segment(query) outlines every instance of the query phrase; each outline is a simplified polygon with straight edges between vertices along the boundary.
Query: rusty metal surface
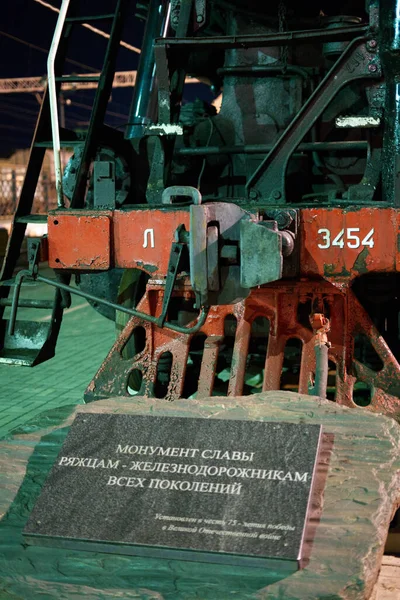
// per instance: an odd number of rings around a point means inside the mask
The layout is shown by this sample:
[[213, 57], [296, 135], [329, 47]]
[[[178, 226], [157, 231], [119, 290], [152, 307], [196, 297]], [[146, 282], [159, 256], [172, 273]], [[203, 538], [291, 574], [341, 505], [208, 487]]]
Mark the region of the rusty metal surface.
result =
[[49, 267], [61, 269], [83, 269], [104, 270], [110, 267], [110, 251], [113, 266], [121, 268], [139, 268], [151, 274], [159, 271], [160, 276], [167, 273], [170, 250], [177, 227], [182, 224], [189, 228], [189, 210], [168, 211], [147, 209], [138, 211], [80, 211], [64, 214], [56, 212], [50, 213], [48, 221], [49, 233]]
[[139, 268], [151, 274], [163, 275], [167, 273], [170, 252], [175, 232], [179, 225], [185, 225], [189, 230], [189, 211], [184, 209], [174, 211], [152, 210], [148, 209], [129, 212], [115, 211], [113, 219], [114, 262], [116, 266], [124, 268]]
[[318, 275], [327, 279], [340, 277], [346, 279], [351, 279], [369, 272], [394, 272], [400, 269], [399, 235], [400, 217], [400, 210], [393, 208], [366, 207], [330, 208], [309, 208], [300, 210], [301, 248], [301, 276], [313, 276]]
[[[228, 396], [243, 395], [245, 373], [249, 359], [248, 351], [251, 334], [252, 324], [257, 317], [267, 317], [270, 325], [262, 391], [281, 390], [281, 379], [287, 342], [294, 338], [301, 340], [302, 344], [298, 389], [299, 393], [308, 393], [315, 370], [314, 334], [311, 327], [299, 321], [299, 306], [317, 298], [328, 306], [331, 324], [329, 358], [336, 366], [336, 384], [335, 402], [350, 407], [356, 407], [353, 397], [354, 386], [357, 381], [371, 386], [371, 396], [368, 410], [396, 415], [400, 413], [400, 366], [388, 346], [351, 290], [346, 288], [340, 289], [326, 282], [302, 282], [298, 283], [281, 283], [254, 290], [246, 300], [237, 304], [211, 308], [201, 332], [207, 336], [202, 361], [196, 397], [200, 398], [212, 395], [219, 349], [224, 339], [224, 326], [227, 315], [234, 315], [237, 325], [229, 381]], [[92, 400], [115, 396], [130, 396], [127, 387], [130, 373], [137, 368], [142, 374], [144, 380], [139, 394], [153, 398], [159, 358], [166, 352], [173, 354], [170, 381], [164, 399], [169, 401], [181, 398], [188, 359], [191, 337], [165, 331], [132, 317], [122, 332], [86, 392], [86, 400]], [[367, 335], [384, 366], [379, 372], [375, 372], [354, 358], [354, 339], [357, 334]], [[146, 341], [142, 351], [131, 359], [122, 359], [122, 351], [136, 327], [145, 327]], [[161, 311], [163, 290], [161, 286], [151, 285], [138, 308], [156, 315]], [[181, 295], [190, 298], [189, 286], [186, 291], [182, 290]]]
[[91, 269], [96, 270], [106, 270], [110, 268], [110, 217], [107, 213], [87, 214], [64, 214], [54, 213], [49, 215], [48, 221], [49, 257], [49, 267], [59, 269], [61, 268], [83, 270]]
[[[206, 250], [207, 224], [211, 222], [220, 222], [220, 235], [228, 241], [239, 241], [239, 223], [242, 217], [252, 216], [233, 204], [217, 203], [190, 207], [169, 211], [158, 208], [130, 211], [84, 211], [63, 213], [53, 212], [48, 218], [49, 234], [49, 265], [54, 268], [103, 270], [110, 267], [110, 251], [113, 265], [120, 268], [139, 268], [149, 273], [164, 277], [167, 272], [170, 249], [178, 227], [183, 225], [187, 231], [191, 230], [192, 267], [199, 275], [198, 283], [203, 294], [207, 288], [207, 261]], [[400, 272], [400, 255], [398, 238], [400, 230], [400, 210], [393, 208], [365, 207], [343, 208], [307, 208], [299, 210], [300, 222], [299, 240], [300, 250], [300, 262], [299, 275], [303, 277], [319, 276], [329, 280], [337, 278], [350, 280], [369, 272]]]
[[[395, 357], [349, 286], [356, 277], [373, 272], [393, 273], [399, 270], [398, 234], [400, 221], [398, 209], [363, 207], [358, 209], [324, 208], [300, 209], [299, 237], [296, 241], [300, 246], [299, 273], [292, 282], [283, 281], [252, 290], [247, 299], [233, 304], [213, 305], [201, 332], [206, 336], [197, 391], [199, 397], [210, 395], [213, 389], [220, 348], [225, 338], [224, 324], [227, 315], [234, 315], [237, 326], [229, 379], [228, 395], [243, 394], [245, 373], [250, 360], [248, 352], [253, 321], [258, 317], [267, 317], [270, 327], [264, 373], [263, 390], [276, 390], [281, 388], [286, 344], [294, 337], [302, 342], [298, 387], [300, 393], [308, 393], [315, 374], [315, 361], [313, 333], [309, 322], [299, 320], [301, 306], [318, 299], [328, 307], [331, 324], [329, 358], [336, 366], [336, 403], [354, 407], [354, 387], [357, 382], [368, 387], [370, 396], [369, 409], [394, 414], [400, 411], [400, 367]], [[223, 222], [226, 226], [219, 229], [219, 235], [228, 233], [230, 240], [242, 216], [249, 215], [236, 206], [237, 218], [230, 224], [228, 205], [214, 204], [173, 210], [155, 209], [128, 211], [104, 211], [95, 215], [84, 212], [64, 214], [58, 213], [49, 216], [49, 248], [50, 266], [68, 269], [104, 270], [110, 267], [110, 256], [117, 267], [138, 268], [156, 277], [137, 309], [158, 318], [161, 314], [170, 250], [180, 226], [197, 233], [191, 240], [204, 239], [201, 248], [197, 243], [197, 260], [203, 260], [204, 292], [217, 286], [218, 260], [206, 246], [207, 227], [207, 223]], [[160, 356], [171, 352], [172, 359], [165, 399], [170, 400], [181, 398], [192, 337], [165, 330], [134, 317], [129, 321], [85, 395], [91, 399], [117, 395], [129, 395], [127, 382], [133, 369], [137, 369], [143, 378], [141, 393], [150, 397], [154, 396]], [[355, 359], [355, 337], [361, 334], [368, 339], [383, 366], [376, 371]], [[146, 330], [146, 344], [139, 355], [130, 359], [122, 358], [122, 351], [137, 326]], [[193, 286], [181, 275], [172, 296], [193, 300]]]

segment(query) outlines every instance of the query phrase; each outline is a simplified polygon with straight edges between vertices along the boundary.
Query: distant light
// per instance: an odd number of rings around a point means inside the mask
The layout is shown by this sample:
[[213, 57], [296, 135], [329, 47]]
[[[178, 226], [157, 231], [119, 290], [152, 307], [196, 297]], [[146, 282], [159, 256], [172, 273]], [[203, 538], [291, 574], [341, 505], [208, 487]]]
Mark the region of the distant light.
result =
[[220, 95], [212, 101], [212, 105], [216, 108], [217, 113], [219, 113], [221, 108], [222, 100], [222, 94], [218, 94]]

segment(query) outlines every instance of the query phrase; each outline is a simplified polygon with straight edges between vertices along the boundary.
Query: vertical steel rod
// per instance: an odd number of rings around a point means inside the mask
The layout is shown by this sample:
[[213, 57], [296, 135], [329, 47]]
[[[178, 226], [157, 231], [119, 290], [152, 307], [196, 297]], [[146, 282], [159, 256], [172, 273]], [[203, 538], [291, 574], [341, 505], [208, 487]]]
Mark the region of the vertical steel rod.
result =
[[129, 124], [126, 131], [125, 137], [128, 139], [143, 137], [143, 128], [157, 119], [157, 91], [156, 70], [153, 45], [156, 38], [161, 37], [166, 37], [168, 30], [170, 15], [170, 2], [165, 0], [151, 0], [149, 7], [146, 25], [142, 45], [141, 52], [134, 89], [134, 95], [130, 111]]
[[50, 108], [51, 127], [52, 131], [54, 163], [57, 199], [57, 204], [59, 208], [64, 206], [62, 183], [61, 151], [58, 112], [55, 73], [55, 62], [61, 36], [69, 6], [71, 0], [63, 0], [57, 22], [47, 61], [48, 81], [48, 88]]

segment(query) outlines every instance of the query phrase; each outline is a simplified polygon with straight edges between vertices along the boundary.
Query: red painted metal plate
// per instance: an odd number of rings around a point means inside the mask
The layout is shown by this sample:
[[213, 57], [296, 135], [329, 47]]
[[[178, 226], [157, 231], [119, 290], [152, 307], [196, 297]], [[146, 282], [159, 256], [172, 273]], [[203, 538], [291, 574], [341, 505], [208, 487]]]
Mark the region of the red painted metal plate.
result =
[[166, 211], [154, 210], [136, 210], [131, 212], [119, 211], [114, 211], [113, 222], [114, 260], [115, 266], [123, 268], [133, 268], [138, 267], [151, 274], [163, 275], [167, 274], [170, 253], [175, 233], [179, 225], [184, 225], [189, 232], [190, 215], [189, 210]]
[[49, 214], [48, 220], [49, 264], [50, 268], [86, 270], [106, 270], [110, 268], [110, 217], [112, 213], [107, 213]]
[[[189, 231], [190, 215], [188, 210], [141, 209], [132, 211], [104, 211], [97, 213], [83, 211], [65, 214], [51, 213], [49, 217], [49, 265], [54, 268], [107, 270], [111, 266], [123, 268], [140, 268], [152, 275], [163, 276], [167, 273], [171, 245], [178, 227], [182, 224]], [[350, 279], [369, 272], [387, 272], [400, 271], [400, 253], [398, 247], [400, 232], [400, 211], [392, 208], [364, 207], [357, 210], [342, 208], [322, 209], [314, 208], [300, 210], [300, 276], [311, 277], [319, 276], [328, 279], [341, 278]]]
[[380, 208], [365, 207], [356, 209], [335, 208], [329, 209], [301, 209], [300, 225], [301, 237], [301, 275], [306, 276], [320, 275], [327, 279], [336, 277], [353, 278], [368, 272], [392, 272], [400, 269], [400, 257], [398, 249], [398, 241], [400, 222], [400, 212], [391, 208]]

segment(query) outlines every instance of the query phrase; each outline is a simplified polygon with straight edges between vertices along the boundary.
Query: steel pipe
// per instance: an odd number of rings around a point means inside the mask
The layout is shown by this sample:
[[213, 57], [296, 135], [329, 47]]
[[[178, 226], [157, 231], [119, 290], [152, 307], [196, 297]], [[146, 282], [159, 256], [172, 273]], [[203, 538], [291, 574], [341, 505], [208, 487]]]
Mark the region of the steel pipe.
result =
[[144, 127], [150, 123], [154, 123], [157, 118], [157, 88], [156, 69], [153, 44], [156, 37], [160, 35], [164, 37], [167, 33], [169, 25], [170, 11], [170, 2], [165, 2], [165, 0], [151, 0], [149, 8], [135, 84], [133, 97], [128, 124], [125, 135], [126, 139], [141, 138], [144, 132]]
[[316, 345], [315, 348], [316, 365], [315, 380], [312, 395], [321, 397], [325, 399], [327, 394], [328, 368], [328, 353], [329, 349], [327, 344], [323, 344], [321, 345]]
[[204, 324], [208, 313], [208, 307], [202, 307], [196, 322], [192, 327], [183, 327], [166, 322], [162, 323], [162, 319], [136, 310], [125, 307], [82, 291], [52, 279], [37, 275], [34, 279], [81, 297], [104, 305], [119, 311], [152, 323], [162, 328], [162, 327], [179, 333], [190, 334], [198, 332]]
[[[180, 148], [175, 151], [175, 155], [183, 156], [185, 155], [192, 156], [200, 155], [198, 156], [225, 154], [267, 154], [273, 147], [272, 145], [262, 144], [255, 144], [253, 145], [220, 146], [186, 147]], [[308, 152], [355, 151], [368, 151], [368, 141], [355, 141], [353, 142], [318, 142], [302, 143], [297, 147], [297, 151], [302, 152]]]
[[70, 2], [70, 0], [63, 0], [57, 21], [47, 61], [48, 82], [47, 82], [49, 98], [51, 125], [53, 144], [53, 151], [57, 199], [57, 204], [59, 208], [64, 207], [64, 203], [62, 183], [61, 150], [57, 101], [56, 80], [54, 67], [57, 53], [61, 36]]

